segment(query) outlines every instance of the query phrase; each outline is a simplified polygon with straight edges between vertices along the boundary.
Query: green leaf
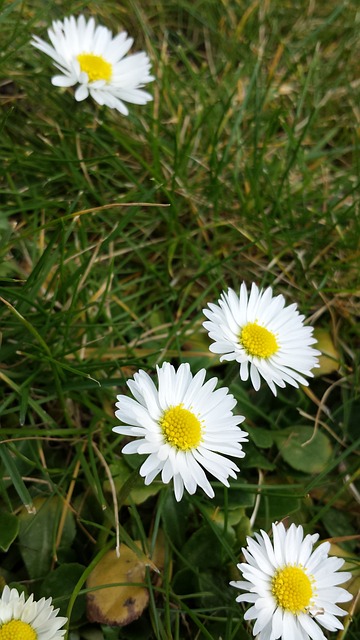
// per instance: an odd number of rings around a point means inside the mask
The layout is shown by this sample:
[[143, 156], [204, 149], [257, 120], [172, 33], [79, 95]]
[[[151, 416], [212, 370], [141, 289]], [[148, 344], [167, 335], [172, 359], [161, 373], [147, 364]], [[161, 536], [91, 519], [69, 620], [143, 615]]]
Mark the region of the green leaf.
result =
[[[51, 499], [41, 498], [34, 499], [35, 514], [29, 514], [24, 510], [20, 513], [19, 520], [20, 524], [19, 537], [19, 549], [29, 574], [30, 578], [35, 579], [45, 576], [49, 571], [56, 552], [56, 540], [58, 532], [58, 527], [63, 506], [63, 502], [56, 497]], [[61, 537], [60, 548], [65, 549], [69, 549], [75, 536], [76, 530], [73, 515], [68, 509], [65, 519]]]
[[251, 439], [255, 444], [257, 446], [261, 448], [270, 448], [274, 442], [274, 438], [272, 432], [268, 430], [262, 428], [250, 426], [247, 423], [246, 429], [249, 434]]
[[[67, 607], [74, 588], [86, 568], [78, 563], [66, 563], [49, 573], [42, 584], [42, 594], [46, 597], [52, 597], [55, 601], [55, 605], [61, 609], [59, 615], [66, 616]], [[86, 606], [86, 599], [85, 594], [78, 596], [72, 610], [72, 622], [79, 620], [85, 614]], [[58, 603], [55, 599], [59, 599]]]
[[[145, 485], [143, 480], [139, 475], [134, 482], [134, 486], [124, 500], [123, 504], [128, 505], [133, 503], [136, 504], [141, 504], [147, 500], [150, 497], [158, 493], [161, 488], [160, 484], [155, 482], [148, 486]], [[127, 464], [123, 460], [119, 460], [114, 464], [110, 464], [110, 470], [113, 478], [117, 493], [119, 494], [127, 481], [133, 473]], [[103, 488], [104, 492], [111, 492], [110, 482], [106, 479], [103, 484]]]
[[[204, 507], [204, 512], [208, 514], [209, 518], [222, 529], [224, 529], [225, 523], [225, 515], [224, 510], [220, 509], [214, 506]], [[228, 509], [227, 518], [227, 524], [231, 526], [237, 525], [244, 516], [244, 507], [240, 507], [236, 509]]]
[[332, 454], [332, 448], [328, 437], [319, 430], [314, 433], [314, 429], [309, 426], [296, 425], [296, 426], [287, 428], [276, 434], [275, 440], [280, 453], [284, 460], [293, 468], [299, 471], [310, 474], [320, 473], [324, 469]]
[[[104, 636], [102, 630], [97, 628], [87, 627], [84, 629], [82, 628], [81, 632], [81, 636], [82, 640], [104, 640]], [[72, 640], [72, 636], [70, 634], [70, 640]]]
[[227, 507], [225, 505], [223, 500], [221, 500], [221, 492], [217, 493], [214, 500], [214, 505], [219, 506], [223, 509], [228, 508], [229, 512], [248, 507], [253, 507], [255, 499], [256, 491], [253, 487], [249, 489], [246, 481], [242, 474], [236, 483], [231, 483], [228, 492]]
[[275, 469], [275, 465], [264, 456], [260, 452], [251, 442], [250, 442], [245, 444], [245, 449], [246, 455], [241, 464], [243, 468], [254, 468], [272, 471]]
[[233, 595], [228, 587], [228, 581], [222, 573], [218, 566], [217, 568], [199, 573], [198, 578], [198, 584], [199, 590], [202, 595], [200, 597], [200, 602], [203, 606], [208, 608], [228, 605], [233, 602]]
[[[324, 513], [321, 519], [331, 537], [338, 538], [344, 537], [345, 540], [340, 543], [342, 547], [350, 552], [356, 552], [357, 542], [356, 536], [357, 532], [351, 521], [351, 515], [347, 511], [333, 508], [331, 508], [326, 512]], [[353, 539], [347, 540], [345, 538], [351, 538], [353, 535]]]
[[173, 491], [168, 491], [164, 501], [162, 512], [162, 518], [164, 529], [172, 544], [179, 550], [185, 542], [186, 538], [186, 532], [188, 524], [189, 506], [189, 502], [183, 499], [180, 503], [176, 502]]
[[274, 522], [281, 519], [286, 516], [299, 510], [301, 503], [299, 499], [290, 495], [284, 495], [273, 493], [261, 497], [257, 521], [259, 526], [268, 528], [270, 522]]
[[182, 556], [184, 556], [189, 564], [200, 570], [215, 567], [221, 566], [222, 562], [222, 550], [220, 541], [213, 531], [207, 526], [203, 526], [195, 532], [185, 544], [181, 551]]
[[18, 534], [19, 526], [19, 522], [18, 518], [14, 515], [10, 513], [1, 511], [0, 514], [0, 520], [1, 524], [0, 531], [0, 549], [6, 553]]
[[242, 545], [245, 545], [247, 536], [250, 536], [252, 532], [250, 519], [246, 516], [244, 515], [240, 521], [235, 528], [235, 531], [238, 542]]
[[198, 581], [195, 571], [188, 568], [184, 568], [179, 570], [174, 576], [172, 582], [172, 587], [177, 595], [186, 595], [190, 593], [195, 593], [199, 590]]

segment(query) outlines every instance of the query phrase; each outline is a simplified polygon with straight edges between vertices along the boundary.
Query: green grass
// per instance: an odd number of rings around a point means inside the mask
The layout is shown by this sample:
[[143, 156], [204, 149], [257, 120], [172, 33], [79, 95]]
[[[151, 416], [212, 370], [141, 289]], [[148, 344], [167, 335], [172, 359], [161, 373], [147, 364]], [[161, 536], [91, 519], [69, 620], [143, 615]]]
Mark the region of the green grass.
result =
[[[0, 517], [8, 518], [9, 527], [0, 534], [0, 576], [38, 596], [51, 595], [65, 613], [71, 596], [70, 640], [252, 638], [252, 632], [228, 582], [234, 578], [246, 535], [285, 517], [337, 543], [336, 554], [347, 553], [355, 576], [358, 547], [359, 385], [359, 147], [359, 10], [357, 1], [335, 2], [214, 0], [167, 2], [161, 0], [84, 2], [72, 0], [61, 2], [1, 0], [0, 11], [2, 37], [0, 143], [0, 228], [1, 448]], [[121, 457], [121, 438], [113, 433], [115, 397], [126, 392], [125, 382], [139, 367], [151, 373], [162, 361], [190, 362], [193, 372], [204, 366], [234, 393], [251, 436], [239, 478], [227, 489], [215, 481], [216, 499], [209, 500], [200, 491], [176, 504], [171, 490], [155, 480], [152, 493], [129, 501], [129, 490], [142, 488], [137, 456]], [[313, 379], [309, 389], [284, 389], [275, 399], [264, 385], [258, 393], [240, 382], [237, 368], [221, 363], [208, 352], [209, 340], [202, 326], [202, 308], [228, 286], [237, 288], [243, 280], [272, 288], [297, 305], [315, 327], [326, 331], [339, 353], [340, 366]], [[51, 20], [84, 11], [115, 31], [124, 29], [135, 37], [134, 49], [148, 51], [156, 80], [149, 86], [155, 100], [142, 108], [131, 104], [128, 119], [89, 100], [76, 104], [72, 90], [55, 89], [49, 81], [54, 72], [49, 59], [28, 44], [33, 33], [45, 38]], [[149, 604], [138, 621], [120, 628], [88, 623], [85, 612], [86, 573], [106, 550], [116, 548], [117, 495], [121, 540], [131, 547], [137, 539], [148, 555], [158, 546], [163, 554], [159, 579], [147, 568]], [[312, 459], [299, 470], [283, 453], [283, 444], [292, 427], [315, 427], [322, 439], [313, 457], [325, 446], [329, 455], [315, 472]], [[356, 640], [360, 630], [357, 612], [337, 639]]]

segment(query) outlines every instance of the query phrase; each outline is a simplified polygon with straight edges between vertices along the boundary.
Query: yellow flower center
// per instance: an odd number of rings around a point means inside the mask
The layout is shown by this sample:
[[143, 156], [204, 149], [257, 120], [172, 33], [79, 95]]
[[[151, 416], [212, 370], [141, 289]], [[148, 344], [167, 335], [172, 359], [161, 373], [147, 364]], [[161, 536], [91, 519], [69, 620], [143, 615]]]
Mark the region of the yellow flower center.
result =
[[275, 335], [267, 329], [259, 325], [255, 322], [248, 322], [241, 330], [239, 338], [241, 344], [245, 350], [249, 355], [264, 358], [268, 358], [276, 353], [279, 347]]
[[80, 65], [81, 71], [86, 72], [89, 78], [89, 81], [93, 82], [98, 80], [102, 80], [109, 81], [112, 75], [112, 65], [108, 62], [101, 56], [96, 55], [89, 53], [82, 53], [77, 56], [77, 59]]
[[202, 431], [200, 422], [196, 416], [190, 411], [183, 408], [182, 404], [177, 405], [165, 411], [159, 423], [162, 429], [166, 441], [173, 446], [183, 451], [189, 450], [198, 446], [201, 440]]
[[15, 620], [13, 619], [0, 627], [0, 640], [37, 640], [38, 636], [32, 627], [28, 624], [20, 620]]
[[286, 566], [285, 568], [278, 570], [272, 580], [272, 592], [276, 600], [278, 606], [294, 614], [298, 614], [305, 611], [308, 606], [313, 595], [311, 580], [305, 573], [301, 566]]

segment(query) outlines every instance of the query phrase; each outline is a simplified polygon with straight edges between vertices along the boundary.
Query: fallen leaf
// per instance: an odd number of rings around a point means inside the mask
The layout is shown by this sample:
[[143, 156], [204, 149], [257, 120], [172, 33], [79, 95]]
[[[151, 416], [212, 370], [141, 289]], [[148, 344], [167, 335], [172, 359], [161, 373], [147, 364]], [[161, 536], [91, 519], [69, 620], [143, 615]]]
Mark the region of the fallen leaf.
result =
[[316, 377], [329, 374], [339, 369], [340, 363], [340, 358], [339, 353], [336, 349], [329, 331], [325, 329], [314, 329], [314, 336], [318, 342], [313, 346], [317, 349], [321, 351], [321, 355], [319, 357], [319, 367], [313, 369], [313, 372]]
[[100, 587], [104, 585], [114, 585], [87, 592], [87, 616], [89, 621], [114, 626], [124, 626], [139, 618], [148, 604], [149, 598], [148, 588], [130, 584], [132, 583], [143, 583], [145, 579], [145, 571], [146, 565], [127, 545], [121, 544], [121, 556], [117, 557], [115, 550], [109, 551], [99, 562], [89, 576], [87, 583], [87, 588]]

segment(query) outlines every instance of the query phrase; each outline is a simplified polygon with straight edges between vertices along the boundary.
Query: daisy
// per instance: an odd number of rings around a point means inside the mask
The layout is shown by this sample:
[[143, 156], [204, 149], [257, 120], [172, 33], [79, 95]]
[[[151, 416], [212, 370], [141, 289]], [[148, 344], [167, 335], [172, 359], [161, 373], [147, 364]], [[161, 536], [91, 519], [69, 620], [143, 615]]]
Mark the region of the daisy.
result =
[[42, 598], [38, 601], [33, 601], [33, 593], [26, 601], [23, 593], [19, 594], [15, 588], [11, 589], [6, 585], [3, 590], [0, 600], [0, 640], [59, 640], [65, 636], [65, 629], [61, 630], [61, 627], [66, 623], [67, 618], [57, 616], [59, 609], [54, 610], [54, 608], [51, 604], [52, 598]]
[[255, 535], [256, 541], [247, 537], [248, 547], [242, 550], [247, 562], [237, 565], [246, 581], [232, 581], [231, 585], [246, 592], [235, 599], [239, 602], [248, 602], [253, 605], [244, 614], [244, 620], [255, 620], [253, 631], [254, 636], [258, 634], [258, 640], [326, 640], [319, 625], [330, 631], [343, 630], [343, 626], [336, 616], [342, 616], [348, 613], [334, 603], [352, 600], [352, 595], [343, 588], [336, 586], [350, 579], [352, 574], [337, 571], [343, 564], [345, 560], [334, 557], [328, 557], [330, 542], [324, 542], [313, 551], [313, 546], [318, 538], [318, 534], [304, 536], [302, 526], [291, 525], [287, 531], [282, 523], [272, 524], [273, 543], [264, 531]]
[[239, 469], [236, 464], [225, 456], [244, 458], [241, 443], [247, 441], [247, 434], [238, 427], [245, 417], [231, 413], [236, 401], [226, 388], [215, 389], [217, 378], [213, 378], [204, 383], [205, 369], [200, 370], [193, 378], [188, 363], [181, 364], [177, 371], [167, 362], [157, 368], [158, 388], [144, 371], [140, 370], [127, 384], [135, 399], [122, 395], [117, 396], [116, 410], [115, 416], [127, 426], [119, 426], [112, 429], [117, 433], [138, 438], [125, 446], [122, 451], [127, 454], [150, 454], [140, 468], [140, 475], [145, 478], [145, 484], [149, 485], [160, 472], [162, 481], [167, 484], [172, 478], [176, 501], [182, 500], [184, 487], [189, 494], [194, 494], [199, 485], [210, 498], [214, 497], [214, 492], [203, 469], [229, 487], [227, 477], [237, 478], [236, 473]]
[[286, 307], [283, 295], [273, 296], [272, 288], [268, 287], [265, 291], [261, 290], [253, 283], [249, 297], [245, 283], [241, 284], [239, 296], [231, 288], [221, 294], [218, 304], [208, 303], [209, 309], [204, 309], [203, 313], [209, 319], [202, 324], [214, 342], [210, 347], [210, 351], [221, 355], [220, 360], [230, 361], [235, 360], [240, 364], [240, 378], [245, 382], [248, 378], [250, 369], [250, 378], [255, 390], [259, 391], [262, 376], [276, 396], [276, 385], [283, 388], [287, 382], [296, 387], [309, 384], [303, 376], [313, 376], [312, 369], [319, 366], [317, 357], [321, 352], [309, 346], [317, 342], [312, 336], [313, 328], [303, 325], [304, 316], [299, 315], [296, 303]]
[[150, 94], [142, 90], [143, 86], [154, 79], [150, 74], [150, 60], [145, 53], [141, 52], [125, 57], [133, 43], [133, 38], [128, 38], [126, 32], [122, 32], [113, 38], [112, 32], [104, 26], [96, 26], [93, 16], [87, 21], [82, 14], [77, 19], [73, 16], [67, 17], [63, 21], [53, 21], [52, 27], [47, 30], [52, 46], [37, 36], [33, 36], [31, 44], [53, 59], [55, 67], [60, 70], [61, 75], [55, 75], [52, 79], [52, 85], [63, 87], [78, 86], [75, 92], [75, 99], [80, 102], [90, 95], [98, 104], [117, 109], [122, 115], [128, 115], [128, 110], [124, 102], [144, 104], [153, 99]]

